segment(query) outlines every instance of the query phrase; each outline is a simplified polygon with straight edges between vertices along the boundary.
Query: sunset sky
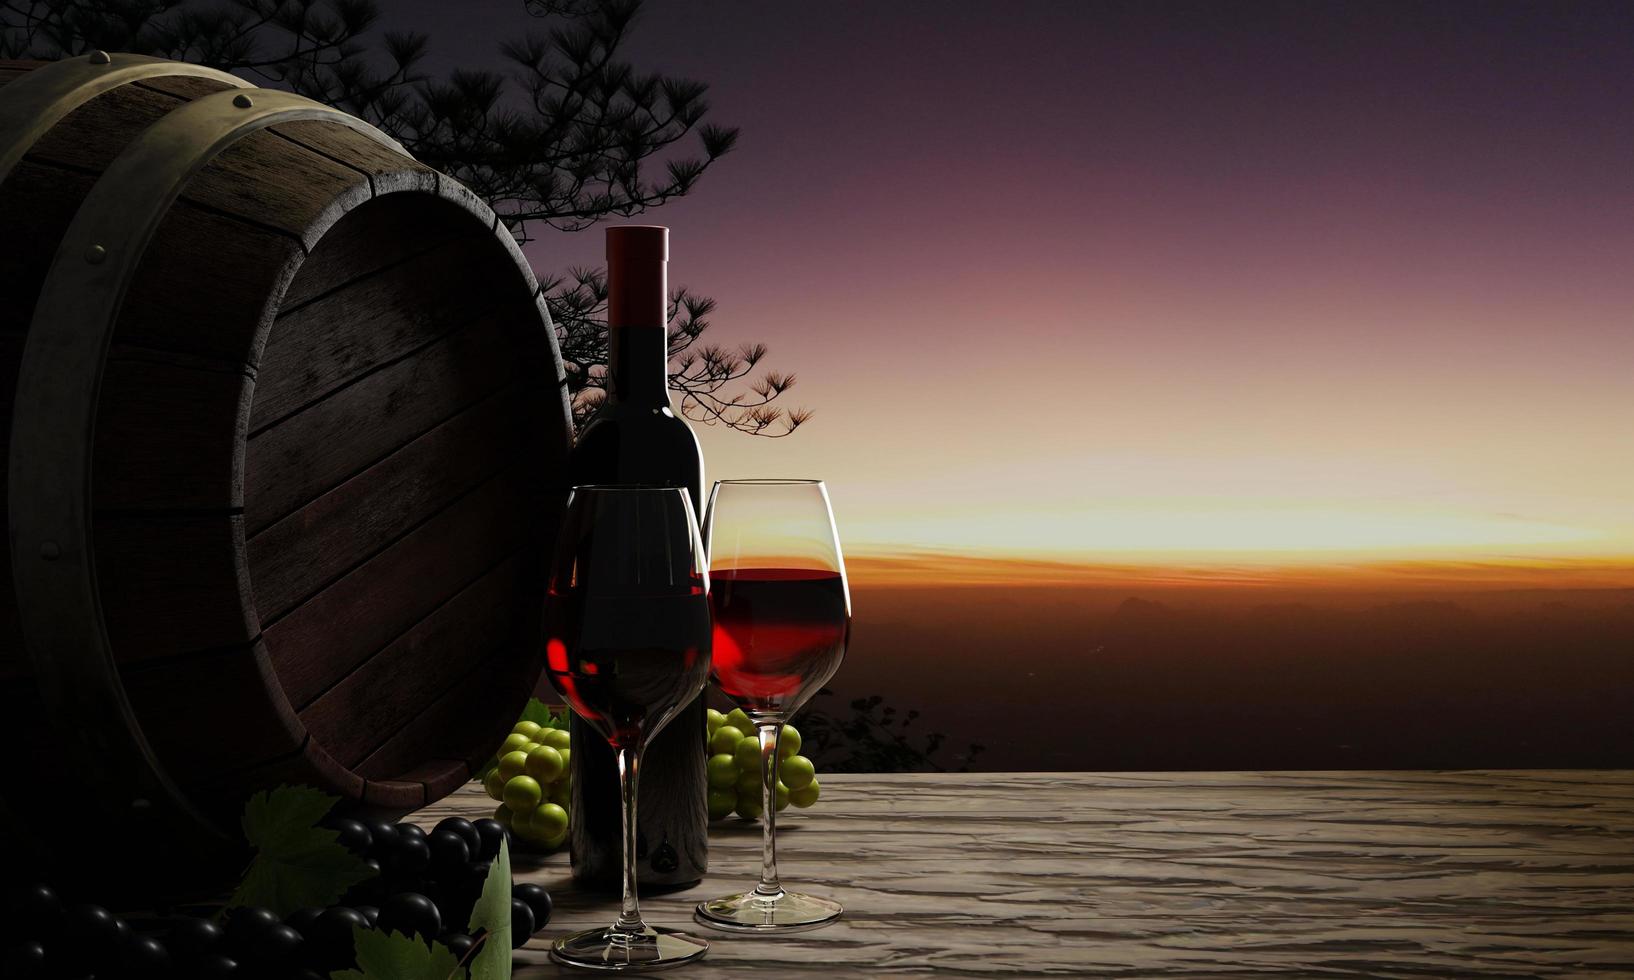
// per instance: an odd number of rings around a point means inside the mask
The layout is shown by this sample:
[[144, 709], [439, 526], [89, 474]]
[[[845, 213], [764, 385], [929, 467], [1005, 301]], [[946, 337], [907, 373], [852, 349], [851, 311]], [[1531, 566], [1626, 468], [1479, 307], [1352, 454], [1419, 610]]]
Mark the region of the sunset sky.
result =
[[[1216, 568], [1430, 561], [1537, 581], [1634, 580], [1634, 396], [1628, 379], [1634, 363], [1634, 7], [1626, 4], [910, 3], [753, 4], [654, 0], [628, 52], [639, 65], [709, 82], [714, 121], [743, 127], [741, 143], [686, 198], [642, 218], [672, 227], [672, 280], [718, 299], [711, 340], [769, 344], [768, 366], [800, 375], [788, 400], [818, 413], [797, 435], [777, 442], [700, 428], [709, 476], [818, 476], [828, 479], [843, 538], [860, 569], [880, 569], [880, 558], [917, 556], [922, 570], [948, 559], [1035, 559], [1102, 566]], [[500, 66], [493, 47], [531, 26], [516, 0], [459, 4], [393, 3], [390, 25], [432, 31], [438, 63]], [[541, 272], [600, 262], [602, 234], [542, 232], [527, 252]]]

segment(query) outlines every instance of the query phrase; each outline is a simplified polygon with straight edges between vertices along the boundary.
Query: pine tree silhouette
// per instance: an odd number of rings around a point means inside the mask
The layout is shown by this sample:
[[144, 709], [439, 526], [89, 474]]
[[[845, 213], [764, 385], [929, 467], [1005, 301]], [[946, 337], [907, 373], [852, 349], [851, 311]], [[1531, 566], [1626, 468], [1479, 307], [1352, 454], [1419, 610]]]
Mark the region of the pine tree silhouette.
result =
[[[421, 33], [373, 30], [381, 14], [376, 0], [0, 0], [0, 57], [51, 59], [97, 50], [126, 51], [206, 64], [262, 84], [289, 89], [361, 117], [395, 138], [419, 159], [459, 180], [488, 202], [522, 242], [540, 225], [563, 231], [581, 231], [608, 217], [632, 217], [689, 193], [708, 169], [736, 145], [739, 130], [704, 121], [710, 111], [704, 82], [638, 71], [619, 54], [638, 21], [642, 0], [520, 0], [519, 17], [531, 17], [535, 27], [500, 47], [512, 74], [463, 67], [433, 79], [420, 69], [431, 42]], [[715, 301], [681, 288], [672, 299], [670, 325], [671, 383], [683, 412], [694, 421], [763, 436], [786, 436], [812, 415], [771, 404], [795, 383], [794, 375], [768, 372], [749, 381], [767, 351], [761, 344], [732, 349], [699, 342]], [[606, 389], [605, 275], [589, 268], [542, 278], [567, 364], [576, 417], [586, 417]]]

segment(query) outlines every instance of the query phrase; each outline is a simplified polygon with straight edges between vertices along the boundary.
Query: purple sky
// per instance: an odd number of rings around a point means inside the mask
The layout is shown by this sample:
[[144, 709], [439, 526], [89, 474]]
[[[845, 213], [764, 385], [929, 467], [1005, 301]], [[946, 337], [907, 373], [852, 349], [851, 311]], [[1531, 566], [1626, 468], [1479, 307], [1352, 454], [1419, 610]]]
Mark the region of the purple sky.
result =
[[[1545, 557], [1634, 554], [1634, 404], [1627, 378], [1634, 356], [1634, 3], [733, 3], [651, 2], [628, 53], [641, 66], [710, 82], [714, 121], [743, 127], [742, 143], [686, 199], [645, 216], [673, 228], [672, 280], [718, 298], [714, 340], [768, 342], [772, 367], [801, 375], [790, 402], [818, 410], [810, 428], [777, 443], [706, 431], [710, 475], [820, 475], [830, 480], [842, 528], [856, 549], [1101, 558], [1243, 556]], [[502, 67], [493, 48], [533, 26], [518, 0], [393, 3], [388, 25], [430, 31], [438, 64]], [[542, 272], [600, 260], [601, 234], [544, 234], [528, 251]]]

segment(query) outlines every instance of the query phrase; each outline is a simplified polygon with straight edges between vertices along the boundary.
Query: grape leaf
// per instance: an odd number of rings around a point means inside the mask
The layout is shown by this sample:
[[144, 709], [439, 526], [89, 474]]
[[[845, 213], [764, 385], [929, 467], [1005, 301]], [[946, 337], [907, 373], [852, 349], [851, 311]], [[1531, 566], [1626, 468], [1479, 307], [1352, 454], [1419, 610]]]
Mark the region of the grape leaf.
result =
[[372, 877], [375, 873], [363, 860], [339, 844], [336, 831], [315, 826], [333, 807], [338, 799], [311, 787], [286, 785], [250, 796], [241, 821], [245, 837], [257, 852], [227, 906], [265, 906], [282, 918], [301, 908], [329, 906], [338, 900], [352, 885]]
[[429, 945], [424, 941], [397, 932], [389, 933], [354, 925], [354, 941], [358, 969], [346, 969], [330, 973], [331, 980], [449, 980], [461, 972], [459, 961], [447, 946], [434, 942]]
[[512, 973], [511, 898], [512, 890], [508, 841], [502, 841], [500, 852], [491, 864], [479, 898], [474, 907], [468, 926], [469, 932], [474, 935], [485, 930], [480, 947], [471, 963], [470, 980], [509, 980]]

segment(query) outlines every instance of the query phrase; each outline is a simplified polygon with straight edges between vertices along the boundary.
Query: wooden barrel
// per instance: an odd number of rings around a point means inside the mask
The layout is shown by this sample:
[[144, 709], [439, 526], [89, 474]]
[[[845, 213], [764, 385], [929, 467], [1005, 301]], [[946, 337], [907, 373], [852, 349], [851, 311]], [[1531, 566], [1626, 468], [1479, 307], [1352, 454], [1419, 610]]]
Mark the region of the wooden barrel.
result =
[[[0, 595], [0, 749], [15, 760], [0, 785], [12, 812], [95, 806], [101, 826], [188, 827], [224, 839], [250, 791], [281, 783], [306, 783], [378, 809], [404, 811], [444, 796], [468, 778], [512, 723], [538, 677], [539, 558], [555, 531], [571, 425], [555, 336], [527, 263], [492, 211], [458, 183], [417, 163], [391, 139], [337, 110], [194, 65], [103, 52], [53, 63], [0, 62], [0, 397], [5, 410], [11, 581]], [[94, 799], [51, 800], [51, 779], [97, 788]]]

